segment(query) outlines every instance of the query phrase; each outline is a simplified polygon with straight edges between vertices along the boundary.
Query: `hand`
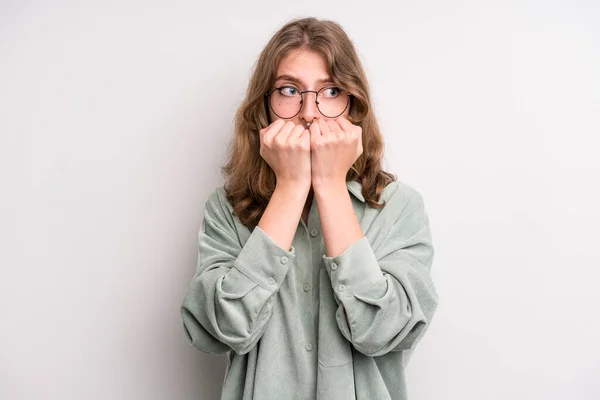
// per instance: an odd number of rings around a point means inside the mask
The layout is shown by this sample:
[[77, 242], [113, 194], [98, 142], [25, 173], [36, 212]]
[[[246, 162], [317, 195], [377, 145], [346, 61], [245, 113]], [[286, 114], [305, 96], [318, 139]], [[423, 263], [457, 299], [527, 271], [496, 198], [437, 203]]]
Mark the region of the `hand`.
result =
[[260, 154], [275, 172], [278, 183], [283, 182], [295, 184], [306, 184], [310, 188], [311, 176], [310, 149], [310, 132], [302, 125], [297, 125], [290, 121], [286, 121], [282, 119], [277, 119], [269, 126], [260, 130]]
[[311, 178], [313, 186], [340, 182], [345, 183], [347, 172], [362, 153], [363, 152], [362, 141], [362, 127], [353, 124], [344, 117], [338, 117], [337, 119], [326, 121], [319, 119], [318, 123], [314, 123], [309, 127], [310, 131], [311, 166]]

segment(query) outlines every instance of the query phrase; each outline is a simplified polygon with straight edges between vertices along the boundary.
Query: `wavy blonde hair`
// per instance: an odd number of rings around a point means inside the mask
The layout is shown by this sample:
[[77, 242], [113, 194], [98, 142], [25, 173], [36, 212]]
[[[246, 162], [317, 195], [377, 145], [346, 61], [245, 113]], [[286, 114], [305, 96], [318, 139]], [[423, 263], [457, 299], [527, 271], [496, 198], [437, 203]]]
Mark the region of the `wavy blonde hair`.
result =
[[362, 194], [370, 207], [383, 208], [386, 202], [379, 203], [381, 193], [386, 186], [397, 179], [394, 175], [382, 170], [382, 160], [384, 141], [371, 106], [370, 91], [365, 73], [352, 42], [339, 24], [333, 21], [310, 18], [292, 19], [276, 32], [259, 55], [244, 99], [235, 116], [235, 133], [229, 147], [227, 162], [220, 168], [226, 179], [225, 188], [229, 202], [233, 205], [233, 212], [245, 226], [256, 226], [263, 214], [275, 189], [276, 181], [275, 173], [260, 155], [260, 141], [259, 130], [268, 125], [263, 96], [274, 85], [279, 64], [293, 50], [308, 50], [323, 55], [334, 83], [346, 89], [354, 97], [348, 119], [362, 128], [363, 152], [348, 171], [346, 181], [359, 181], [362, 186]]

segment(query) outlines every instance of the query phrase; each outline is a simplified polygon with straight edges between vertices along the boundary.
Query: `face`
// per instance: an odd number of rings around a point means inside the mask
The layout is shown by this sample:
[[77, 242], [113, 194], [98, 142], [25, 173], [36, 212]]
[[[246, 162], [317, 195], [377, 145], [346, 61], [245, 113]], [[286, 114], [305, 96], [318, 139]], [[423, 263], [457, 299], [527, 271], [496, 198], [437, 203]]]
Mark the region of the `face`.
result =
[[[277, 71], [276, 79], [274, 88], [284, 85], [292, 86], [298, 90], [288, 89], [286, 93], [291, 93], [307, 90], [319, 91], [321, 88], [334, 85], [330, 75], [328, 72], [325, 59], [319, 54], [311, 51], [301, 50], [295, 50], [280, 62]], [[307, 127], [307, 123], [316, 122], [321, 119], [326, 121], [334, 118], [329, 118], [320, 113], [315, 101], [316, 93], [309, 92], [302, 95], [304, 100], [302, 107], [299, 113], [294, 117], [285, 119], [288, 121], [292, 121], [297, 125], [301, 124]], [[319, 95], [319, 99], [323, 111], [325, 102], [325, 96], [331, 96], [334, 92], [326, 91]], [[275, 114], [271, 108], [269, 110], [272, 122], [281, 118]], [[349, 111], [349, 105], [340, 116], [348, 117]]]

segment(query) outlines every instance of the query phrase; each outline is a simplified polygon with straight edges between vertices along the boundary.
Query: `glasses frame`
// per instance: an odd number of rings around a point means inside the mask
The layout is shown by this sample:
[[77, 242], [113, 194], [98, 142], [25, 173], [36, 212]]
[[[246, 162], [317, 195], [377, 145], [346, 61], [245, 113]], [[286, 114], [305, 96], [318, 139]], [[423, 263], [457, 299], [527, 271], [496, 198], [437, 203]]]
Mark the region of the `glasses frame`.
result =
[[[269, 109], [271, 109], [275, 115], [283, 119], [290, 119], [296, 117], [301, 111], [303, 106], [304, 100], [303, 93], [316, 93], [315, 102], [317, 106], [319, 113], [327, 118], [336, 118], [342, 114], [348, 109], [351, 110], [354, 98], [354, 96], [346, 90], [338, 86], [332, 85], [326, 86], [322, 88], [317, 91], [313, 90], [307, 90], [299, 92], [301, 98], [300, 103], [301, 106], [296, 114], [290, 117], [283, 117], [276, 113], [273, 109], [270, 103], [271, 95], [276, 91], [286, 87], [290, 87], [296, 89], [295, 87], [291, 85], [286, 84], [275, 88], [269, 91], [264, 94], [264, 103], [267, 120], [269, 125], [271, 124], [271, 120], [269, 112]], [[318, 97], [320, 92], [329, 88], [336, 88], [346, 93], [348, 97], [348, 101], [343, 111], [339, 114], [333, 117], [328, 116], [322, 113], [319, 107]]]

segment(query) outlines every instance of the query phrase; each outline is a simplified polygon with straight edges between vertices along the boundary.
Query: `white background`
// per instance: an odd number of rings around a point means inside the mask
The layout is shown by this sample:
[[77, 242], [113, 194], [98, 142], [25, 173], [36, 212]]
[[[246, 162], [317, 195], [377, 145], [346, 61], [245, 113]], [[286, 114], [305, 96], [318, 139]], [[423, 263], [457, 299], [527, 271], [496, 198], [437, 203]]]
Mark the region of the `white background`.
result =
[[205, 199], [222, 180], [219, 169], [233, 131], [233, 115], [243, 96], [254, 62], [271, 35], [291, 17], [314, 16], [338, 20], [355, 43], [372, 87], [375, 111], [386, 139], [385, 168], [423, 193], [430, 216], [436, 253], [433, 272], [441, 299], [436, 317], [408, 366], [409, 395], [420, 400], [544, 399], [600, 400], [600, 259], [598, 227], [600, 223], [600, 4], [594, 1], [398, 1], [385, 4], [361, 1], [244, 2], [88, 1], [0, 1], [0, 158], [1, 162], [0, 399], [218, 399], [225, 366], [225, 356], [208, 356], [187, 345], [178, 308], [196, 267], [196, 243]]

